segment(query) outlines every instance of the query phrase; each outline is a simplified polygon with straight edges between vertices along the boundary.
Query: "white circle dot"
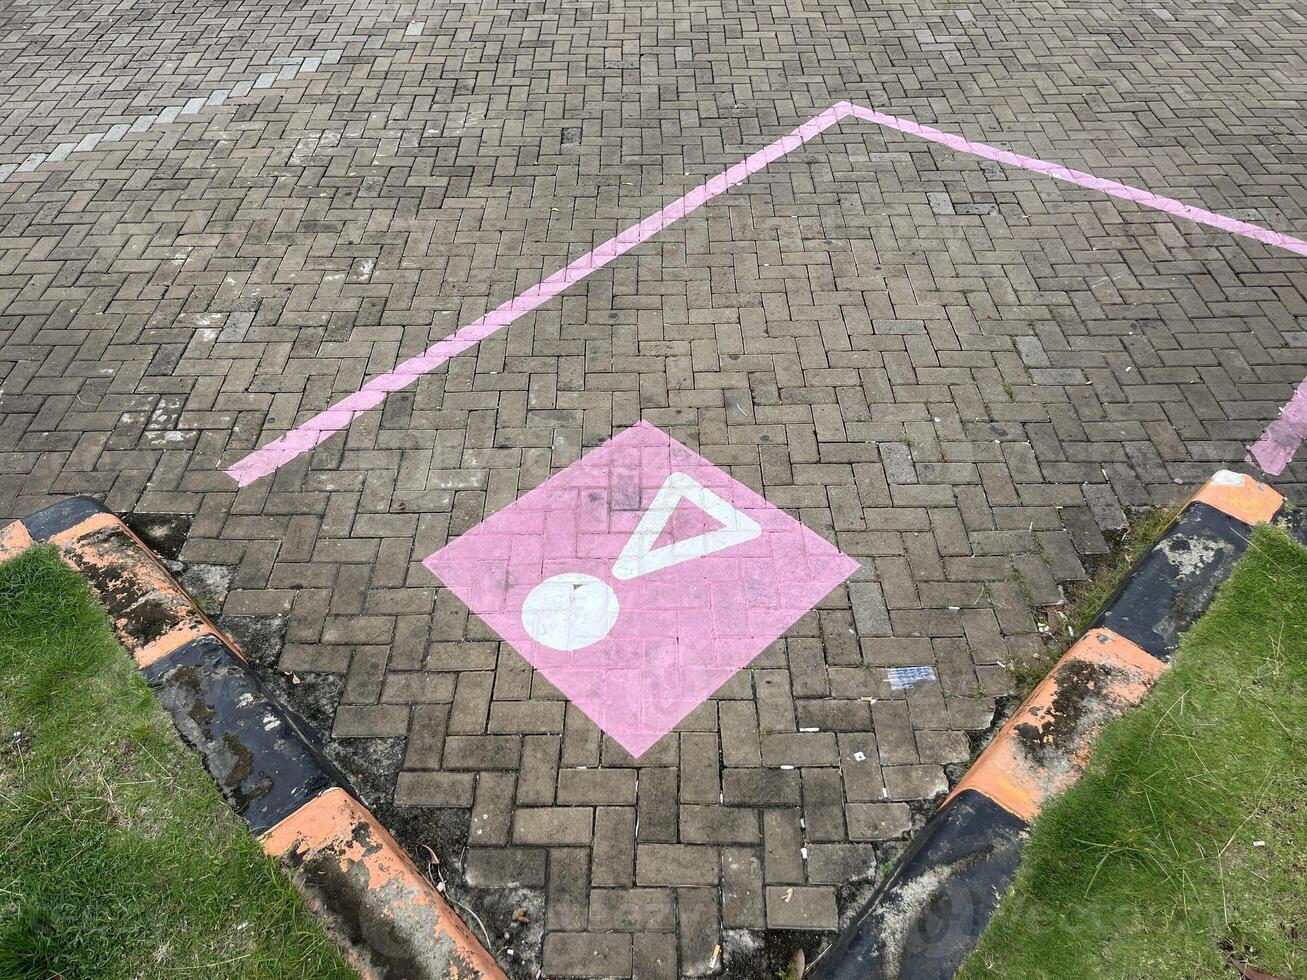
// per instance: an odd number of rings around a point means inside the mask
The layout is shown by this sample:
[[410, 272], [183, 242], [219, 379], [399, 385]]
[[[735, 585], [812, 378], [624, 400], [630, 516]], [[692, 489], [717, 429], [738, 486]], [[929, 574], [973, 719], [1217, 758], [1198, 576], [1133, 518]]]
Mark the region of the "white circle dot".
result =
[[533, 588], [524, 601], [522, 612], [522, 623], [529, 636], [542, 645], [558, 651], [574, 651], [591, 645], [606, 637], [615, 624], [619, 611], [617, 596], [609, 585], [596, 577], [584, 573], [570, 572], [550, 577]]

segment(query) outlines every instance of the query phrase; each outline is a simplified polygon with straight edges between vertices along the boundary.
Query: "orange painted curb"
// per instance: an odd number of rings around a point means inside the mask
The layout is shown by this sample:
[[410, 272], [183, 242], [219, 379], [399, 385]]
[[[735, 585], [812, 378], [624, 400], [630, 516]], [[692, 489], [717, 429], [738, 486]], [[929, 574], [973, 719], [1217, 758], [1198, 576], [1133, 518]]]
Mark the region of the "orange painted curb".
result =
[[1076, 782], [1086, 766], [1094, 740], [1108, 721], [1120, 716], [1141, 701], [1168, 665], [1109, 629], [1093, 629], [1079, 639], [1058, 662], [994, 738], [946, 800], [945, 804], [967, 788], [981, 793], [1026, 822], [1037, 815], [1048, 797]]
[[107, 512], [102, 512], [91, 515], [78, 523], [51, 536], [46, 543], [55, 545], [61, 548], [83, 536], [105, 528], [120, 528], [130, 534], [126, 526], [117, 515]]
[[238, 655], [242, 654], [200, 609], [143, 542], [113, 513], [98, 513], [52, 536], [48, 542], [57, 546], [63, 560], [86, 578], [109, 612], [115, 633], [142, 669], [189, 642], [205, 635], [215, 636]]
[[1279, 510], [1284, 500], [1283, 496], [1270, 487], [1246, 475], [1227, 470], [1220, 470], [1215, 473], [1191, 499], [1211, 506], [1234, 518], [1252, 526], [1269, 522]]
[[206, 636], [212, 636], [229, 647], [232, 645], [222, 633], [207, 625], [201, 625], [193, 628], [188, 626], [170, 632], [133, 652], [133, 656], [140, 670], [150, 666], [193, 640]]
[[261, 836], [263, 850], [284, 862], [310, 907], [326, 914], [327, 927], [364, 977], [404, 976], [416, 980], [507, 980], [505, 973], [373, 815], [342, 789], [332, 787]]
[[19, 521], [14, 521], [0, 529], [0, 561], [8, 560], [19, 555], [34, 543], [25, 526]]

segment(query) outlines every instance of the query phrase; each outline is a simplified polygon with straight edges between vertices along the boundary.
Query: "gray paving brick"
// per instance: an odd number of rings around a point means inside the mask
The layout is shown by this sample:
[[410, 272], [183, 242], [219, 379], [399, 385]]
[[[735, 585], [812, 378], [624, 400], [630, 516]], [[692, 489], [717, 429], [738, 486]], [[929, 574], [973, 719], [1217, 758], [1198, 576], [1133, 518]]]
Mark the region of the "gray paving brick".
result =
[[686, 843], [734, 844], [755, 844], [760, 841], [759, 816], [756, 810], [739, 807], [725, 807], [719, 805], [689, 805], [680, 807], [680, 839]]
[[332, 733], [336, 738], [371, 738], [408, 734], [410, 708], [406, 705], [341, 705], [337, 710]]
[[858, 879], [873, 877], [878, 873], [874, 847], [868, 844], [810, 844], [808, 851], [808, 881], [814, 884], [835, 885], [844, 885]]
[[596, 808], [595, 815], [592, 880], [596, 887], [613, 886], [630, 886], [634, 879], [636, 816], [634, 808], [604, 806]]
[[469, 833], [469, 843], [478, 846], [506, 846], [509, 842], [513, 799], [516, 783], [515, 773], [493, 772], [480, 772], [477, 777], [477, 786], [474, 798]]
[[712, 885], [718, 880], [718, 848], [702, 845], [638, 843], [636, 851], [636, 880], [639, 885], [667, 886], [690, 885]]
[[769, 928], [832, 930], [838, 926], [838, 919], [834, 890], [830, 888], [770, 885], [766, 888], [766, 915]]
[[547, 881], [547, 857], [549, 852], [542, 848], [509, 848], [494, 846], [469, 848], [465, 861], [465, 873], [468, 884], [477, 888], [521, 887], [533, 888], [543, 888]]
[[661, 842], [670, 842], [677, 840], [677, 829], [678, 813], [676, 800], [677, 786], [677, 773], [675, 769], [655, 768], [643, 770], [640, 777], [641, 791], [638, 797], [638, 837], [640, 841]]
[[676, 928], [674, 892], [666, 888], [613, 888], [592, 890], [590, 896], [591, 925], [596, 929], [634, 932], [648, 930], [668, 931]]
[[552, 975], [576, 977], [631, 977], [631, 938], [630, 934], [589, 932], [553, 932], [546, 936], [543, 953], [543, 965]]
[[548, 735], [531, 735], [524, 738], [517, 787], [517, 802], [519, 806], [552, 804], [555, 799], [561, 737]]
[[678, 974], [678, 959], [677, 938], [675, 933], [639, 932], [633, 938], [633, 967], [632, 976], [638, 980], [675, 980]]
[[588, 844], [592, 838], [594, 814], [592, 808], [584, 807], [519, 808], [513, 815], [512, 837], [515, 843], [524, 844], [549, 845]]
[[889, 800], [899, 800], [931, 799], [948, 791], [948, 782], [941, 767], [933, 765], [913, 765], [909, 766], [889, 766], [882, 769]]
[[718, 738], [715, 734], [701, 733], [686, 733], [680, 736], [682, 763], [680, 773], [679, 799], [684, 803], [718, 803], [721, 795]]
[[722, 908], [722, 925], [726, 928], [762, 928], [766, 925], [762, 883], [763, 872], [761, 858], [757, 849], [729, 847], [722, 850], [721, 904]]
[[461, 736], [449, 735], [445, 741], [443, 765], [448, 769], [503, 769], [516, 770], [520, 765], [521, 739], [516, 736], [497, 736], [489, 735]]
[[585, 848], [569, 848], [552, 848], [549, 853], [549, 876], [546, 897], [546, 924], [549, 929], [562, 930], [580, 930], [586, 927], [590, 915], [589, 874], [589, 851]]
[[770, 766], [788, 766], [829, 765], [838, 763], [838, 751], [833, 733], [811, 733], [775, 734], [762, 736], [762, 749], [764, 764]]
[[793, 809], [768, 809], [763, 812], [765, 881], [770, 882], [803, 882], [805, 873], [802, 854], [803, 838], [800, 811]]
[[475, 774], [467, 773], [420, 772], [405, 772], [400, 774], [395, 791], [395, 802], [402, 805], [417, 805], [431, 807], [447, 807], [466, 808], [472, 805], [476, 779]]
[[729, 806], [747, 805], [758, 806], [797, 805], [801, 802], [799, 772], [795, 770], [757, 769], [724, 769], [723, 774], [723, 802]]
[[829, 768], [804, 768], [802, 772], [802, 796], [803, 812], [808, 840], [832, 841], [845, 839], [844, 820], [844, 801], [843, 784], [838, 770]]
[[557, 801], [561, 804], [598, 804], [605, 803], [634, 805], [636, 801], [636, 774], [634, 770], [578, 769], [564, 769], [557, 774]]
[[720, 928], [718, 910], [718, 888], [677, 888], [678, 934], [681, 975], [688, 977], [706, 976], [718, 972], [721, 962]]

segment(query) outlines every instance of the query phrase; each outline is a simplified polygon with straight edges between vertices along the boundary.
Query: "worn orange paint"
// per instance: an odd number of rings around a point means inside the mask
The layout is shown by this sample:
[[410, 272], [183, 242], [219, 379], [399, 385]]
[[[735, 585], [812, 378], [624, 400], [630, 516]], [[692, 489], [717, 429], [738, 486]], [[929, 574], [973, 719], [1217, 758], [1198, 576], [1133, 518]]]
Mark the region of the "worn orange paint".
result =
[[25, 526], [19, 521], [14, 521], [0, 529], [0, 561], [8, 560], [20, 554], [33, 544], [32, 540]]
[[[130, 580], [133, 589], [140, 594], [152, 596], [162, 608], [169, 610], [175, 620], [172, 628], [142, 645], [136, 641], [121, 620], [114, 622], [115, 632], [141, 668], [148, 666], [187, 643], [205, 635], [214, 635], [243, 659], [241, 652], [204, 614], [143, 542], [113, 513], [98, 513], [51, 537], [50, 542], [58, 547], [64, 560], [79, 573], [86, 574], [87, 568], [98, 568], [115, 573], [115, 580]], [[98, 592], [105, 587], [92, 577], [91, 586]], [[114, 604], [109, 596], [101, 595], [102, 601], [111, 608]], [[122, 548], [122, 537], [130, 544]], [[110, 530], [109, 536], [96, 533]]]
[[115, 514], [102, 512], [94, 514], [75, 525], [55, 534], [48, 539], [48, 543], [62, 547], [75, 541], [79, 538], [98, 530], [108, 527], [120, 527], [127, 532], [126, 526]]
[[[508, 980], [496, 962], [377, 820], [344, 789], [332, 788], [318, 796], [260, 837], [266, 853], [283, 860], [292, 869], [309, 868], [308, 878], [322, 879], [323, 863], [350, 883], [349, 903], [364, 909], [369, 919], [382, 921], [405, 948], [413, 950], [425, 964], [434, 958], [420, 955], [423, 950], [439, 950], [439, 959], [451, 961], [439, 975], [454, 980]], [[365, 977], [379, 975], [366, 954], [346, 945], [346, 954]], [[325, 906], [316, 889], [293, 874], [311, 906]]]
[[132, 652], [139, 669], [144, 669], [188, 643], [203, 636], [213, 636], [229, 646], [224, 635], [209, 626], [202, 624], [197, 626], [186, 626], [172, 631], [144, 646]]
[[[1094, 741], [1104, 724], [1140, 702], [1167, 665], [1109, 629], [1094, 629], [1083, 635], [1061, 659], [1002, 728], [947, 799], [967, 789], [976, 790], [1027, 822], [1039, 813], [1047, 797], [1077, 782], [1083, 772]], [[1058, 707], [1061, 687], [1078, 673], [1102, 679], [1103, 684], [1074, 693], [1076, 717], [1069, 719]], [[1069, 737], [1060, 743], [1051, 735], [1039, 746], [1040, 761], [1032, 757], [1029, 734], [1022, 736], [1017, 729], [1032, 726], [1036, 731], [1065, 719], [1071, 724]]]
[[1252, 525], [1264, 524], [1272, 519], [1283, 503], [1283, 496], [1270, 487], [1246, 475], [1223, 470], [1213, 475], [1194, 496], [1191, 500], [1205, 503], [1240, 521]]

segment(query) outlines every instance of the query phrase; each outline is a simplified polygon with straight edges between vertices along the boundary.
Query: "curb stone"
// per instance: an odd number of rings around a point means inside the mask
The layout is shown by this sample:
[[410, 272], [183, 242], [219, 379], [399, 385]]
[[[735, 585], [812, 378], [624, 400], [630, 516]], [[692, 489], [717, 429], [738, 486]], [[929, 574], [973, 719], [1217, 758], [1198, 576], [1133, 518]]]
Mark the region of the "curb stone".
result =
[[353, 967], [365, 978], [402, 978], [406, 980], [507, 980], [497, 963], [359, 799], [342, 773], [328, 760], [303, 719], [271, 698], [234, 642], [214, 625], [124, 522], [93, 498], [74, 496], [0, 528], [0, 562], [39, 544], [52, 544], [66, 563], [85, 577], [107, 610], [114, 630], [176, 726], [183, 741], [199, 754], [225, 799], [246, 822], [267, 853], [279, 859]]
[[1222, 469], [1203, 485], [1126, 577], [1094, 621], [1004, 725], [908, 847], [890, 875], [806, 975], [811, 980], [945, 980], [954, 976], [971, 952], [1016, 873], [1029, 826], [1050, 796], [1078, 781], [1087, 764], [1093, 744], [1105, 725], [1139, 704], [1169, 664], [1183, 633], [1200, 617], [1245, 550], [1253, 527], [1286, 513], [1282, 495], [1249, 477]]

